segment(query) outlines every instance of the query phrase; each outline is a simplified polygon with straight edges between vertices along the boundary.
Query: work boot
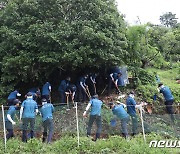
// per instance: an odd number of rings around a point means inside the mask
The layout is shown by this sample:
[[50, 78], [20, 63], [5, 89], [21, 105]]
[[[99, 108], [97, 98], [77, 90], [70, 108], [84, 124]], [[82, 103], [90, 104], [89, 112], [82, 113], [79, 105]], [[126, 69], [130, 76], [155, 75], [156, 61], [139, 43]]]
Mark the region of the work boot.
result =
[[22, 142], [27, 142], [27, 135], [26, 130], [23, 130], [22, 137]]
[[34, 138], [34, 131], [31, 131], [30, 133], [30, 137], [33, 138]]
[[95, 140], [99, 139], [100, 137], [100, 133], [96, 133], [96, 137]]
[[47, 137], [47, 132], [43, 132], [43, 135], [42, 142], [45, 142]]

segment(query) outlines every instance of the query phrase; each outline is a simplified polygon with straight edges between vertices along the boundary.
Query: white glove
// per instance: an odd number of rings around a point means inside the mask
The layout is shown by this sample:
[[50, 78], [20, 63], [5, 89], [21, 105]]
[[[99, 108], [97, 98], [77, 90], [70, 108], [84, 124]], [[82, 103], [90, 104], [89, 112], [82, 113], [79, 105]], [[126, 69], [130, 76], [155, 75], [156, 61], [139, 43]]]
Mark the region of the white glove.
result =
[[84, 111], [83, 116], [84, 117], [86, 117], [86, 111]]
[[12, 125], [16, 125], [16, 122], [12, 121]]

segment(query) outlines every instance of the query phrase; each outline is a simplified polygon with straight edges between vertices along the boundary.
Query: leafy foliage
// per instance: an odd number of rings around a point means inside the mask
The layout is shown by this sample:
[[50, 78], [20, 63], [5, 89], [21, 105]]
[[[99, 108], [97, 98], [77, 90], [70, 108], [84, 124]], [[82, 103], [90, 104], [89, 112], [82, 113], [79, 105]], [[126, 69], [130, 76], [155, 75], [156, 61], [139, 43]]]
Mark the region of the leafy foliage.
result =
[[129, 53], [128, 51], [127, 59], [126, 59], [128, 64], [132, 66], [136, 66], [138, 67], [145, 68], [150, 61], [157, 59], [159, 55], [159, 51], [157, 47], [153, 46], [149, 43], [149, 30], [147, 26], [145, 25], [143, 26], [133, 26], [128, 28], [127, 33], [127, 37], [129, 42], [127, 43], [129, 44], [128, 49]]
[[121, 63], [125, 52], [126, 54], [127, 41], [125, 35], [125, 23], [122, 16], [118, 12], [114, 0], [107, 1], [103, 0], [94, 0], [90, 1], [86, 0], [80, 0], [76, 1], [72, 0], [67, 1], [61, 0], [16, 0], [14, 1], [9, 1], [5, 8], [1, 9], [0, 12], [0, 61], [1, 80], [2, 82], [1, 87], [9, 85], [8, 90], [9, 92], [15, 86], [21, 83], [25, 83], [30, 81], [33, 82], [37, 81], [41, 83], [48, 79], [54, 70], [59, 69], [57, 70], [71, 71], [86, 68], [97, 68], [106, 65], [106, 67]]
[[176, 26], [178, 22], [177, 21], [178, 18], [176, 18], [176, 14], [173, 14], [172, 12], [168, 12], [166, 13], [161, 16], [160, 15], [160, 20], [161, 24], [162, 24], [167, 27], [176, 27]]

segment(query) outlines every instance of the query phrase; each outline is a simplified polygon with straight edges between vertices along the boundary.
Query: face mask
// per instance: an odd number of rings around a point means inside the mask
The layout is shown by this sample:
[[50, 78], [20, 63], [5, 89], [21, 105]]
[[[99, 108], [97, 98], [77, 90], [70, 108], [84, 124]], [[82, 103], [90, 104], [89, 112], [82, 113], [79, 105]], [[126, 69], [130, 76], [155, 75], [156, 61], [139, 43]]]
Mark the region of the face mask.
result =
[[134, 95], [132, 94], [128, 95], [133, 98], [134, 98]]
[[42, 105], [44, 105], [48, 102], [42, 102]]

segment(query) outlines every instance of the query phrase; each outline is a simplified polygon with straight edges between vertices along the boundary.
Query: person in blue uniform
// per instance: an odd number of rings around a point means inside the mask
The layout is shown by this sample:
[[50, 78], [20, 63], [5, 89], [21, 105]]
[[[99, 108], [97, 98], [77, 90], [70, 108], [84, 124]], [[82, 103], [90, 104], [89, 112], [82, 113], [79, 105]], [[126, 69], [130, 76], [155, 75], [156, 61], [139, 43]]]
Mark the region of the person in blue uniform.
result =
[[[50, 143], [52, 139], [53, 133], [54, 124], [53, 123], [53, 116], [54, 108], [52, 104], [51, 103], [47, 103], [47, 100], [46, 99], [42, 99], [42, 106], [40, 110], [41, 116], [42, 114], [43, 128], [44, 128], [42, 141], [45, 142], [46, 142], [46, 138], [47, 139], [47, 143]], [[47, 137], [48, 135], [48, 139]]]
[[39, 88], [38, 87], [34, 87], [30, 89], [29, 88], [29, 92], [31, 92], [33, 96], [33, 100], [35, 100], [36, 101], [38, 97], [41, 97], [41, 93]]
[[35, 119], [35, 117], [38, 112], [38, 108], [37, 104], [33, 99], [32, 93], [28, 91], [26, 100], [24, 100], [21, 106], [20, 111], [20, 121], [22, 118], [22, 140], [23, 142], [27, 142], [27, 132], [28, 124], [30, 124], [30, 137], [33, 138], [34, 136]]
[[124, 105], [120, 104], [119, 105], [115, 105], [115, 103], [111, 102], [107, 105], [109, 105], [110, 109], [112, 109], [112, 113], [118, 117], [116, 118], [119, 118], [121, 122], [122, 133], [125, 138], [128, 138], [128, 133], [127, 124], [129, 120], [129, 116], [124, 108]]
[[87, 136], [90, 136], [91, 134], [91, 129], [94, 122], [95, 121], [97, 126], [96, 137], [95, 136], [95, 141], [100, 138], [100, 136], [102, 128], [101, 110], [103, 103], [102, 101], [98, 99], [98, 95], [94, 95], [90, 101], [89, 102], [87, 106], [85, 112], [84, 110], [83, 116], [86, 117], [87, 115], [87, 111], [91, 108], [89, 121], [88, 123], [87, 132]]
[[71, 101], [77, 100], [76, 99], [76, 93], [77, 89], [76, 85], [72, 84], [70, 84], [67, 88], [67, 92], [69, 93], [71, 97]]
[[51, 86], [49, 82], [47, 82], [43, 85], [42, 92], [42, 98], [45, 98], [49, 103], [50, 99], [51, 87]]
[[79, 101], [82, 102], [80, 101], [85, 102], [87, 99], [86, 87], [87, 88], [86, 82], [88, 75], [83, 75], [85, 76], [80, 77], [77, 84], [77, 88], [78, 92], [77, 90], [78, 96], [78, 101]]
[[19, 90], [15, 90], [9, 94], [7, 101], [8, 101], [7, 104], [9, 106], [13, 105], [13, 101], [17, 98], [18, 95], [20, 98], [21, 94], [17, 91]]
[[111, 73], [109, 76], [108, 90], [108, 96], [111, 92], [112, 86], [115, 86], [117, 92], [119, 93], [120, 92], [118, 88], [118, 81], [122, 74], [120, 73], [122, 72], [117, 72], [119, 73]]
[[60, 103], [65, 103], [66, 101], [66, 95], [67, 87], [69, 86], [71, 78], [69, 77], [68, 77], [64, 80], [62, 80], [58, 89], [60, 96]]
[[172, 121], [174, 122], [175, 118], [174, 115], [173, 106], [174, 98], [170, 89], [168, 86], [164, 86], [163, 83], [160, 83], [158, 86], [159, 92], [163, 94], [165, 101], [166, 108], [167, 112], [170, 116]]
[[17, 109], [19, 106], [20, 101], [17, 99], [16, 98], [13, 102], [13, 105], [10, 106], [5, 117], [5, 126], [8, 132], [8, 134], [6, 136], [7, 140], [13, 137], [14, 137], [13, 126], [14, 125], [17, 123], [14, 121], [14, 117]]
[[41, 103], [41, 99], [40, 101], [41, 95], [41, 93], [39, 88], [38, 87], [34, 87], [30, 89], [29, 88], [29, 92], [31, 92], [33, 96], [33, 100], [35, 100], [39, 106]]
[[137, 105], [137, 104], [134, 98], [135, 96], [134, 90], [133, 92], [132, 90], [129, 94], [127, 100], [126, 98], [127, 112], [130, 116], [132, 121], [132, 136], [133, 136], [137, 134], [138, 122], [138, 118], [136, 112], [136, 108], [140, 109], [143, 105], [144, 104]]
[[95, 95], [96, 93], [97, 95], [96, 86], [96, 80], [97, 74], [95, 73], [91, 74], [88, 76], [87, 82], [87, 86], [88, 85], [91, 96]]

